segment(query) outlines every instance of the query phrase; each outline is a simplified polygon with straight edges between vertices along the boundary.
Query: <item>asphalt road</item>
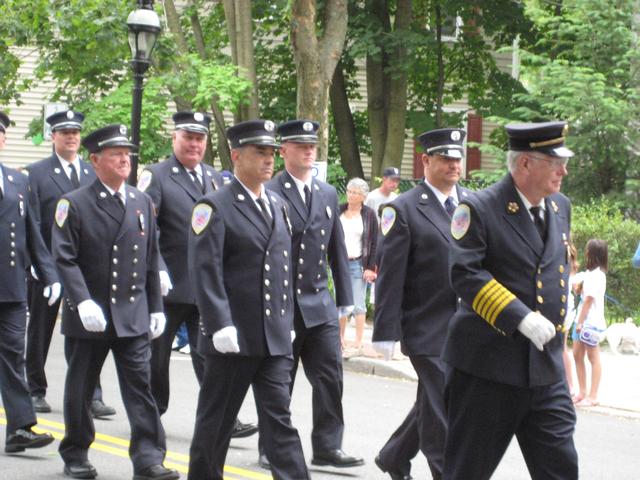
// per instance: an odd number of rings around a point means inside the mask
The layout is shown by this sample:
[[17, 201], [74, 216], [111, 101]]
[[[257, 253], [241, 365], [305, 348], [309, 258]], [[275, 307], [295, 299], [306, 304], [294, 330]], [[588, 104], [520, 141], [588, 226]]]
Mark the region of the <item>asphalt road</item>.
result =
[[[350, 469], [310, 468], [313, 479], [381, 479], [389, 478], [376, 468], [372, 459], [412, 405], [416, 383], [347, 372], [345, 376], [344, 408], [346, 421], [344, 450], [351, 454], [364, 456], [365, 466]], [[638, 480], [640, 476], [640, 420], [603, 415], [581, 410], [578, 414], [576, 442], [580, 458], [581, 480]], [[117, 415], [109, 420], [95, 421], [98, 436], [88, 456], [97, 469], [101, 480], [119, 480], [132, 478], [132, 468], [127, 451], [129, 427], [121, 400], [113, 362], [109, 356], [102, 377], [105, 401], [117, 409]], [[169, 410], [162, 418], [167, 435], [168, 451], [166, 465], [179, 470], [186, 479], [190, 438], [193, 430], [198, 390], [189, 357], [175, 352], [172, 361], [172, 395]], [[62, 479], [62, 462], [57, 453], [58, 441], [48, 447], [16, 455], [0, 454], [0, 480]], [[63, 436], [62, 397], [65, 369], [61, 336], [55, 335], [47, 370], [50, 385], [47, 397], [53, 408], [53, 413], [41, 415], [39, 427], [52, 433], [59, 439]], [[226, 478], [230, 480], [245, 479], [271, 479], [270, 475], [257, 465], [257, 435], [246, 439], [233, 440], [227, 458]], [[311, 425], [311, 403], [309, 383], [299, 375], [292, 402], [293, 421], [300, 433], [309, 465], [311, 457], [310, 435]], [[530, 478], [516, 442], [513, 442], [494, 477], [498, 480], [524, 480]], [[431, 479], [425, 460], [420, 454], [414, 462], [412, 473], [415, 479]], [[257, 421], [253, 398], [249, 395], [243, 405], [240, 417], [243, 421]], [[0, 432], [6, 429], [4, 410], [0, 409]]]

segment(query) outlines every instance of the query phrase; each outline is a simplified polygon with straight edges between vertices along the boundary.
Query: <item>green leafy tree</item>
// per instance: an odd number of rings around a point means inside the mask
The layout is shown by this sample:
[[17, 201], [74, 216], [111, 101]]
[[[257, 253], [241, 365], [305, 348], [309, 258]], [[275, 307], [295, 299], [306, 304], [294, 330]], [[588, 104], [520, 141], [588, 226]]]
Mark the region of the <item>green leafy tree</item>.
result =
[[527, 93], [515, 95], [519, 106], [513, 110], [511, 116], [520, 120], [563, 119], [570, 123], [569, 144], [576, 154], [569, 164], [570, 174], [567, 178], [565, 191], [576, 201], [584, 201], [601, 195], [622, 196], [630, 178], [638, 175], [638, 151], [632, 147], [638, 144], [638, 130], [631, 127], [639, 116], [638, 63], [639, 55], [633, 30], [634, 1], [620, 0], [613, 2], [606, 0], [565, 0], [561, 8], [550, 11], [544, 2], [529, 1], [527, 12], [535, 24], [540, 36], [538, 42], [527, 47], [522, 56], [522, 80], [528, 89]]

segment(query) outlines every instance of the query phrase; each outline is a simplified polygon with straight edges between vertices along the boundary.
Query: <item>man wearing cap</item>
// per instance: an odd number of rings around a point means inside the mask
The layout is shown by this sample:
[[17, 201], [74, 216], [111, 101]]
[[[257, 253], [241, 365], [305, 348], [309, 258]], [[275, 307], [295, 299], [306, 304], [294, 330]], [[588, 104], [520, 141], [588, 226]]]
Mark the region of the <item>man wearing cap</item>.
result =
[[401, 178], [399, 169], [395, 167], [386, 167], [383, 172], [381, 186], [369, 192], [365, 201], [365, 205], [373, 209], [380, 220], [380, 207], [394, 200], [398, 195], [395, 191], [397, 190], [400, 183]]
[[128, 141], [126, 126], [114, 124], [94, 131], [82, 140], [98, 177], [93, 183], [63, 195], [57, 204], [52, 237], [52, 250], [57, 268], [65, 284], [67, 301], [64, 305], [62, 327], [68, 359], [64, 398], [65, 436], [58, 449], [65, 463], [64, 474], [73, 478], [93, 478], [98, 475], [88, 459], [88, 450], [95, 437], [95, 430], [89, 411], [91, 396], [106, 356], [111, 350], [114, 358], [123, 400], [131, 428], [131, 442], [129, 450], [134, 470], [134, 480], [161, 479], [178, 479], [178, 473], [162, 466], [166, 450], [164, 430], [150, 389], [149, 374], [150, 340], [162, 334], [165, 325], [158, 270], [158, 251], [152, 201], [148, 196], [125, 183], [131, 169], [129, 154], [134, 146]]
[[200, 314], [199, 352], [205, 356], [205, 371], [198, 401], [195, 430], [190, 449], [189, 480], [222, 480], [224, 464], [235, 419], [249, 387], [253, 388], [264, 445], [274, 478], [300, 480], [309, 478], [298, 432], [291, 424], [289, 407], [292, 360], [293, 322], [291, 227], [285, 202], [275, 193], [263, 187], [273, 174], [275, 149], [279, 147], [275, 139], [275, 125], [272, 121], [254, 120], [237, 124], [227, 130], [235, 176], [230, 184], [203, 197], [193, 208], [189, 244], [189, 268]]
[[[84, 117], [82, 113], [69, 110], [63, 110], [45, 118], [52, 131], [53, 155], [27, 166], [31, 193], [30, 200], [40, 224], [40, 231], [48, 249], [51, 250], [51, 233], [54, 220], [55, 207], [61, 195], [93, 182], [96, 177], [92, 166], [77, 155], [80, 147], [80, 133]], [[45, 285], [38, 279], [32, 277], [29, 281], [29, 304], [30, 320], [27, 331], [26, 371], [29, 387], [36, 412], [45, 413], [51, 412], [51, 408], [46, 400], [47, 380], [45, 370], [45, 364], [60, 305], [60, 299], [51, 305], [43, 296]], [[115, 409], [104, 404], [100, 385], [98, 381], [91, 405], [91, 412], [95, 419], [115, 414]]]
[[474, 478], [480, 480], [491, 477], [511, 440], [515, 434], [532, 478], [573, 480], [578, 478], [577, 455], [573, 440], [575, 413], [566, 383], [562, 357], [563, 343], [563, 322], [567, 306], [566, 293], [569, 271], [570, 202], [560, 191], [568, 160], [573, 154], [564, 144], [566, 122], [553, 122], [506, 125], [509, 141], [508, 174], [493, 186], [462, 199], [453, 216], [450, 230], [454, 239], [450, 259], [450, 276], [454, 291], [460, 298], [459, 308], [450, 321], [443, 357], [451, 368], [447, 378], [448, 433], [445, 454], [444, 479]]
[[[27, 317], [27, 300], [26, 273], [30, 260], [43, 281], [51, 303], [57, 302], [60, 291], [60, 284], [50, 255], [45, 245], [37, 226], [37, 220], [29, 204], [28, 181], [25, 175], [0, 163], [0, 252], [0, 335], [0, 391], [7, 421], [5, 452], [10, 453], [22, 452], [26, 449], [43, 447], [54, 441], [53, 437], [47, 433], [42, 434], [33, 432], [32, 427], [36, 425], [37, 421], [26, 382], [23, 359], [25, 346], [25, 333]], [[0, 110], [0, 151], [4, 148], [6, 131], [10, 123], [9, 117]]]
[[418, 385], [416, 403], [401, 426], [385, 445], [376, 459], [377, 465], [394, 479], [410, 479], [410, 460], [417, 452], [415, 440], [427, 459], [432, 478], [442, 479], [446, 430], [446, 418], [444, 402], [445, 377], [444, 366], [440, 358], [449, 321], [456, 309], [457, 299], [448, 281], [448, 257], [452, 241], [450, 230], [451, 215], [459, 201], [467, 196], [468, 192], [457, 184], [461, 174], [465, 132], [456, 128], [443, 128], [424, 133], [418, 138], [423, 149], [422, 158], [424, 177], [422, 182], [383, 208], [381, 212], [381, 231], [383, 238], [380, 255], [373, 339], [375, 348], [388, 356], [395, 340], [400, 339], [403, 353], [409, 357], [418, 377]]
[[338, 310], [328, 287], [327, 264], [331, 269], [337, 304], [342, 307], [353, 306], [353, 301], [346, 248], [338, 211], [338, 198], [335, 188], [312, 177], [312, 169], [316, 159], [318, 122], [305, 120], [293, 120], [280, 125], [277, 130], [281, 140], [280, 154], [284, 160], [285, 170], [267, 184], [267, 188], [276, 192], [287, 201], [292, 227], [293, 297], [295, 337], [293, 349], [292, 389], [300, 359], [307, 377], [312, 386], [313, 423], [312, 438], [313, 457], [312, 464], [339, 467], [352, 467], [362, 465], [364, 459], [348, 455], [342, 449], [344, 422], [342, 406], [343, 376], [338, 318]]
[[[193, 369], [200, 384], [203, 374], [203, 359], [196, 349], [199, 316], [192, 285], [188, 274], [187, 255], [191, 213], [194, 205], [202, 196], [219, 188], [223, 183], [222, 177], [213, 167], [202, 162], [205, 154], [211, 116], [205, 113], [183, 111], [173, 115], [175, 130], [172, 135], [173, 155], [161, 163], [147, 167], [141, 174], [138, 187], [152, 198], [156, 212], [156, 220], [159, 232], [160, 262], [160, 276], [164, 307], [167, 323], [164, 334], [152, 342], [151, 375], [151, 389], [162, 416], [168, 408], [170, 394], [169, 371], [172, 342], [179, 327], [184, 322], [187, 326]], [[243, 437], [251, 435], [257, 431], [257, 426], [236, 421], [233, 437]]]

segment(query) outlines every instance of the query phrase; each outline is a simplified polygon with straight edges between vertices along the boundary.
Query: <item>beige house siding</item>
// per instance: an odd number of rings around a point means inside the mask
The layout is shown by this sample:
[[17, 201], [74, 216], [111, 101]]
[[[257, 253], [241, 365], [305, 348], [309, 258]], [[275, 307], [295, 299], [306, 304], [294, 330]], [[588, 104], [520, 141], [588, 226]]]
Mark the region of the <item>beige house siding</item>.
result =
[[[36, 117], [41, 115], [42, 109], [49, 100], [48, 96], [53, 88], [53, 82], [45, 80], [37, 83], [34, 87], [27, 91], [21, 93], [21, 100], [22, 104], [18, 106], [15, 102], [0, 107], [7, 112], [13, 124], [7, 130], [7, 136], [5, 148], [0, 153], [0, 159], [4, 164], [15, 168], [19, 168], [50, 155], [52, 150], [51, 142], [44, 140], [41, 145], [34, 145], [31, 140], [25, 138], [29, 123]], [[20, 57], [23, 62], [18, 71], [22, 78], [33, 78], [33, 72], [36, 66], [37, 54], [36, 50], [25, 48], [16, 48], [11, 51]]]

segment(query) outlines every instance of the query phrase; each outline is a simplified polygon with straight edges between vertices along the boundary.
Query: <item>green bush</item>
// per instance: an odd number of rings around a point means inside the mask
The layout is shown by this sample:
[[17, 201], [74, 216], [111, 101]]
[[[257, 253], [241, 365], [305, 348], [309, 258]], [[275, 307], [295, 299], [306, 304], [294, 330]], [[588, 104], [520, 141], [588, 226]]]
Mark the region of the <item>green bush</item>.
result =
[[589, 203], [573, 206], [572, 219], [572, 238], [577, 249], [581, 265], [580, 269], [584, 270], [585, 261], [584, 252], [587, 241], [593, 238], [599, 238], [607, 241], [608, 245], [609, 271], [607, 275], [607, 295], [620, 302], [620, 306], [611, 301], [606, 302], [606, 314], [608, 323], [620, 322], [625, 318], [630, 316], [637, 320], [640, 309], [640, 284], [639, 280], [640, 273], [631, 266], [631, 259], [640, 240], [640, 224], [632, 220], [625, 219], [622, 211], [621, 204], [604, 198], [592, 199]]

